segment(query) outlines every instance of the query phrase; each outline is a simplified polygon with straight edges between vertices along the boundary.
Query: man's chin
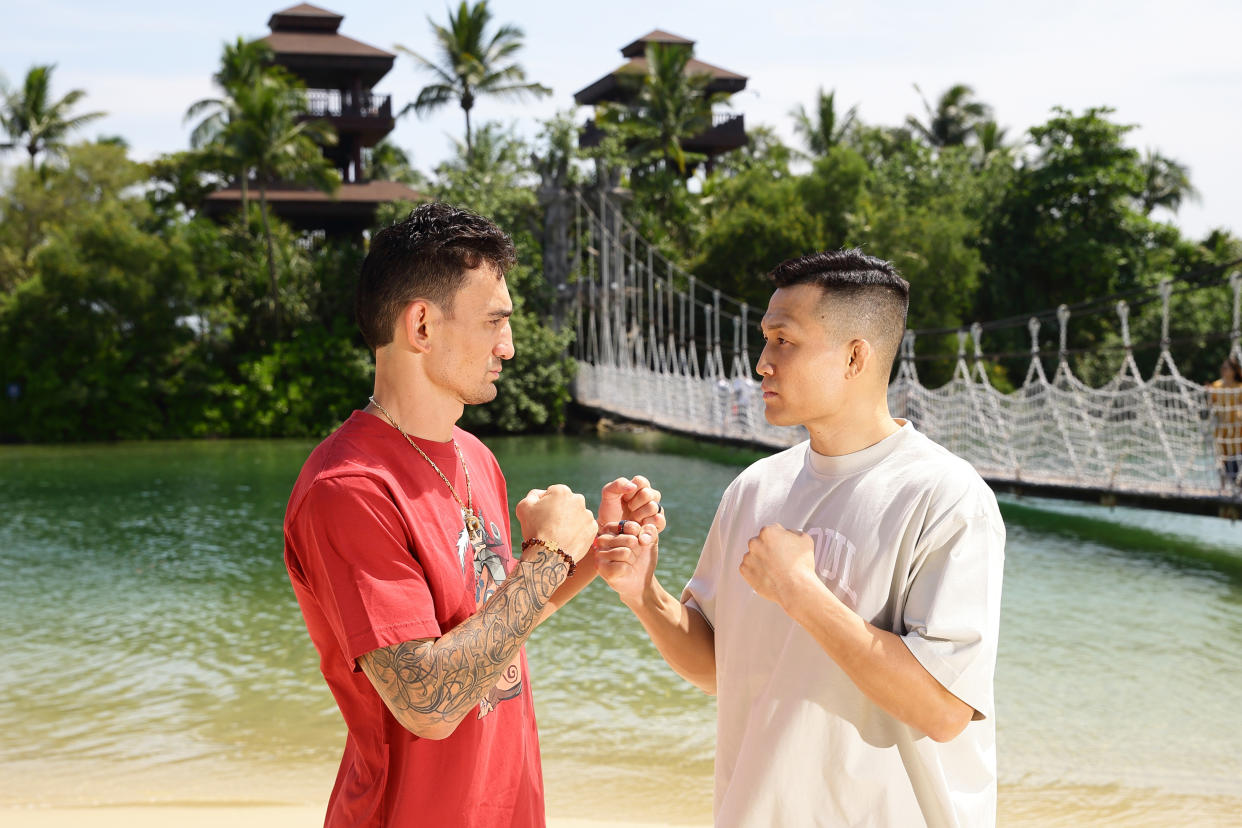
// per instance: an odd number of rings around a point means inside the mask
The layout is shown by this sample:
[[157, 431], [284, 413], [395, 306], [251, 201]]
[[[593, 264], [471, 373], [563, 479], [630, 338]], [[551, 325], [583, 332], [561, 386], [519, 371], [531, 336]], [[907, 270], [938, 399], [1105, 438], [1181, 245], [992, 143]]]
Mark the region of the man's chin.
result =
[[770, 404], [765, 404], [764, 413], [765, 419], [770, 425], [777, 426], [789, 426], [799, 424], [798, 420]]
[[474, 405], [485, 404], [494, 400], [498, 394], [498, 390], [493, 382], [488, 382], [485, 386], [463, 397], [463, 402], [468, 405]]

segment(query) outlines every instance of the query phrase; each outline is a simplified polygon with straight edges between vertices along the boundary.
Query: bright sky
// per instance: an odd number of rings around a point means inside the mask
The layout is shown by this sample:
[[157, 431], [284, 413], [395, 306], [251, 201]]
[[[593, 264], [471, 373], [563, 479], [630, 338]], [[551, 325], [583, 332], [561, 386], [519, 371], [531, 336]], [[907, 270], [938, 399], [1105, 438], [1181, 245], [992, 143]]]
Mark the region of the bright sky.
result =
[[[474, 110], [475, 123], [498, 119], [533, 137], [538, 119], [573, 108], [572, 94], [622, 63], [619, 48], [656, 27], [696, 40], [697, 57], [750, 77], [747, 89], [733, 100], [749, 125], [767, 123], [792, 142], [791, 108], [812, 102], [816, 88], [835, 89], [842, 108], [857, 104], [865, 122], [894, 125], [923, 110], [912, 85], [916, 81], [931, 99], [957, 81], [971, 84], [1014, 139], [1060, 104], [1079, 112], [1092, 105], [1111, 105], [1120, 121], [1140, 125], [1129, 138], [1136, 149], [1154, 148], [1188, 165], [1202, 201], [1185, 205], [1175, 220], [1197, 238], [1216, 226], [1242, 232], [1242, 65], [1239, 53], [1242, 7], [1238, 0], [1187, 0], [1176, 4], [1151, 0], [1054, 0], [1021, 4], [976, 0], [831, 3], [813, 0], [681, 2], [654, 0], [596, 3], [579, 0], [492, 0], [494, 19], [524, 28], [526, 46], [519, 56], [530, 78], [554, 89], [552, 97], [517, 105], [481, 99]], [[0, 72], [11, 86], [35, 63], [55, 62], [55, 95], [80, 87], [88, 93], [81, 110], [106, 110], [108, 117], [87, 128], [85, 136], [120, 134], [140, 159], [188, 147], [188, 128], [181, 119], [190, 102], [214, 94], [210, 80], [225, 40], [265, 35], [269, 13], [295, 3], [228, 0], [189, 4], [147, 0], [106, 4], [84, 0], [4, 0], [0, 41]], [[323, 7], [344, 15], [341, 33], [389, 51], [398, 42], [431, 58], [434, 53], [427, 15], [446, 20], [445, 2], [324, 0]], [[420, 121], [413, 114], [401, 120], [392, 137], [427, 172], [451, 151], [450, 135], [460, 138], [464, 128], [460, 110], [453, 106]], [[395, 109], [412, 100], [427, 79], [402, 55], [376, 91], [393, 94]]]

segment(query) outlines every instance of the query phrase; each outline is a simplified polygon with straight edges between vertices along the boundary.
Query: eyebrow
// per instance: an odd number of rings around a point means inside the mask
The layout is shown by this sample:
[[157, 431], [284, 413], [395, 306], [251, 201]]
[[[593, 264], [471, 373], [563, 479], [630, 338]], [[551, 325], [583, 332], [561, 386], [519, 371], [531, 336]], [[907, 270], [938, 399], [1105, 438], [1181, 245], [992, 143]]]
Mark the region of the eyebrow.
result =
[[511, 317], [513, 313], [513, 309], [511, 306], [510, 308], [491, 311], [488, 315], [488, 319], [498, 319]]
[[770, 320], [765, 316], [759, 320], [759, 327], [761, 331], [766, 330], [777, 330], [795, 327], [790, 320], [779, 316]]

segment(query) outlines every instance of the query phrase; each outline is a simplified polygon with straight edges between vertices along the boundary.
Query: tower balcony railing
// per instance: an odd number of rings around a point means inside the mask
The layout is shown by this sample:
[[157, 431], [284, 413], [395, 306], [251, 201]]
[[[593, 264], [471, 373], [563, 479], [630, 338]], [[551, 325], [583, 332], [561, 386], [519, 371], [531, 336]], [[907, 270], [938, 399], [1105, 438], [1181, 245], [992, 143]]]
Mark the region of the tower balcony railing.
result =
[[391, 95], [381, 95], [365, 92], [360, 95], [329, 89], [308, 89], [307, 94], [307, 114], [313, 117], [348, 118], [367, 118], [392, 119]]
[[745, 131], [744, 118], [743, 114], [726, 111], [715, 111], [712, 115], [711, 127], [685, 142], [685, 149], [712, 154], [738, 148], [745, 145], [747, 139]]

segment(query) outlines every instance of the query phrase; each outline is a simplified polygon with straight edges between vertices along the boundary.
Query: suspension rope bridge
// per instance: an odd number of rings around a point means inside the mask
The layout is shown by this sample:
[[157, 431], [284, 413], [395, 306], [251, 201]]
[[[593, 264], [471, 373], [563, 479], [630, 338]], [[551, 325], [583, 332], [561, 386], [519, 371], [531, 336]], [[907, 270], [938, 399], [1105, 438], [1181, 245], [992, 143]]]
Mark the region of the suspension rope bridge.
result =
[[[1044, 323], [1037, 315], [1026, 322], [1031, 343], [1024, 382], [1007, 394], [993, 386], [982, 344], [984, 324], [957, 332], [958, 348], [952, 379], [938, 388], [927, 388], [918, 379], [915, 331], [905, 333], [888, 397], [892, 415], [908, 419], [932, 439], [969, 461], [995, 489], [1242, 518], [1242, 389], [1209, 389], [1182, 376], [1171, 354], [1169, 327], [1173, 282], [1160, 284], [1161, 338], [1154, 370], [1145, 378], [1136, 363], [1130, 327], [1131, 306], [1123, 299], [1113, 305], [1121, 332], [1119, 369], [1103, 386], [1090, 388], [1071, 369], [1068, 337], [1073, 310], [1063, 304], [1054, 314], [1060, 341], [1051, 377], [1045, 370], [1039, 335]], [[575, 401], [592, 409], [687, 434], [782, 449], [807, 438], [804, 429], [768, 425], [751, 356], [751, 335], [758, 315], [747, 305], [700, 284], [648, 244], [609, 198], [590, 199], [576, 192], [570, 244], [576, 290]], [[1242, 274], [1232, 273], [1228, 282], [1233, 304], [1228, 353], [1242, 361]]]

